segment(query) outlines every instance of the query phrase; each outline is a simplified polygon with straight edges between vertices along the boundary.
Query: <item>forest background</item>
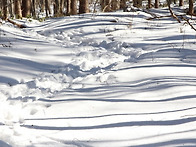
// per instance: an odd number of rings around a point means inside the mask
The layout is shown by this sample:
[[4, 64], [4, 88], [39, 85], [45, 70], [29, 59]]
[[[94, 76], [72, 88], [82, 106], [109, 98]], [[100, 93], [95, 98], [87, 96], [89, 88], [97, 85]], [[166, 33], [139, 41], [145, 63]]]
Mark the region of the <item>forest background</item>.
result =
[[160, 0], [156, 0], [153, 2], [150, 0], [145, 1], [139, 0], [132, 0], [134, 1], [126, 0], [1, 0], [0, 3], [0, 16], [3, 20], [7, 20], [9, 18], [13, 18], [20, 19], [23, 17], [38, 19], [43, 20], [43, 18], [53, 17], [57, 17], [69, 15], [73, 15], [91, 12], [101, 11], [104, 12], [110, 12], [115, 11], [120, 9], [124, 11], [128, 11], [127, 7], [131, 7], [144, 8], [149, 9], [153, 7], [156, 8], [167, 6], [168, 6], [172, 3], [179, 6], [180, 7], [184, 5], [184, 3], [188, 3], [190, 8], [186, 9], [187, 14], [194, 15], [194, 0], [185, 1], [183, 0], [169, 0], [161, 2]]

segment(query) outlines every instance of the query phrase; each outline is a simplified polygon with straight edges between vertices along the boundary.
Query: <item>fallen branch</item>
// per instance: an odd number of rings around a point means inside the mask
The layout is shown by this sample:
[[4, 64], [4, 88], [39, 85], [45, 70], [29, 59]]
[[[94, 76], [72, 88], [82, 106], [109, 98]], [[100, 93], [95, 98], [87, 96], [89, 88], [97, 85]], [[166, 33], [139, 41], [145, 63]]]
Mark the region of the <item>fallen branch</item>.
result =
[[[168, 15], [164, 16], [158, 16], [147, 18], [146, 20], [158, 19], [166, 17], [174, 17], [171, 15]], [[187, 16], [185, 14], [183, 15], [175, 15], [176, 17], [181, 17], [182, 19], [183, 16]], [[179, 19], [180, 18], [178, 18], [178, 19]]]
[[195, 31], [196, 31], [196, 28], [190, 23], [190, 19], [188, 19], [184, 17], [181, 18], [186, 21], [191, 28]]
[[93, 13], [96, 13], [96, 6], [98, 2], [98, 0], [96, 0], [94, 3], [94, 5], [93, 8], [94, 6]]
[[[171, 1], [167, 0], [168, 5], [168, 9], [169, 9], [171, 15], [163, 16], [158, 16], [155, 14], [146, 10], [142, 10], [145, 12], [151, 15], [152, 17], [151, 18], [147, 18], [147, 20], [157, 19], [165, 17], [173, 17], [175, 19], [180, 23], [182, 22], [180, 20], [177, 16], [179, 15], [174, 14], [170, 6], [170, 2]], [[181, 16], [180, 14], [179, 16]]]
[[180, 19], [174, 14], [171, 8], [170, 4], [170, 0], [167, 0], [168, 8], [170, 12], [172, 17], [178, 21], [180, 23], [181, 23]]
[[143, 9], [143, 12], [150, 14], [153, 18], [157, 18], [161, 16], [157, 16], [156, 14], [149, 11], [145, 9]]
[[158, 19], [166, 17], [171, 17], [171, 15], [166, 15], [168, 16], [158, 16], [147, 18], [146, 20]]
[[[187, 18], [185, 18], [186, 15], [184, 14], [184, 15], [175, 15], [178, 19], [179, 20], [178, 22], [181, 23], [180, 19], [178, 17], [180, 17], [182, 20], [186, 21], [186, 22], [193, 30], [196, 31], [196, 28], [191, 23], [190, 21], [191, 19], [187, 19]], [[166, 16], [155, 16], [155, 17], [151, 17], [146, 19], [146, 20], [159, 19], [159, 18], [164, 18], [164, 17], [173, 17], [172, 15], [166, 15]], [[179, 21], [180, 21], [180, 22]]]
[[105, 11], [108, 7], [110, 10], [108, 11], [111, 11], [111, 8], [109, 8], [112, 2], [111, 0], [103, 9], [102, 12], [107, 12]]
[[21, 24], [19, 24], [9, 19], [7, 19], [7, 21], [20, 28], [26, 28], [26, 26]]

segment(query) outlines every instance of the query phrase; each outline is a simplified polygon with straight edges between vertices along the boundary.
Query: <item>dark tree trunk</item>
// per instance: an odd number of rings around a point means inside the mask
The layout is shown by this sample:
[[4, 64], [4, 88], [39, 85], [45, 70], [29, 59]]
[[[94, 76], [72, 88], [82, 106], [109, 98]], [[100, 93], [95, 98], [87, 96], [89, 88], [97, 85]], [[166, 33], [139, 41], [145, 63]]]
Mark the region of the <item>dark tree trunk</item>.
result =
[[184, 4], [184, 0], [179, 0], [179, 6], [183, 6]]
[[159, 0], [155, 0], [155, 8], [159, 8]]
[[76, 15], [77, 13], [77, 0], [71, 0], [71, 15]]
[[104, 4], [104, 0], [100, 0], [101, 9], [103, 12], [105, 5]]
[[133, 0], [133, 6], [138, 8], [142, 6], [142, 0]]
[[35, 7], [36, 3], [35, 5], [35, 0], [32, 0], [32, 14], [33, 18], [36, 18], [36, 12]]
[[184, 4], [184, 0], [179, 0], [179, 6], [183, 6]]
[[89, 11], [89, 5], [88, 0], [80, 0], [79, 11], [80, 14], [84, 13], [88, 13]]
[[54, 15], [56, 16], [60, 16], [60, 1], [59, 0], [55, 0], [54, 7]]
[[126, 0], [120, 0], [120, 9], [123, 9], [123, 11], [126, 11]]
[[7, 0], [3, 0], [2, 2], [3, 10], [3, 18], [1, 19], [6, 20], [8, 17], [8, 4]]
[[25, 17], [30, 17], [31, 15], [31, 0], [22, 0], [22, 16]]
[[152, 8], [151, 7], [151, 0], [148, 0], [148, 9]]
[[189, 0], [189, 15], [193, 15], [194, 14], [193, 1], [194, 0]]

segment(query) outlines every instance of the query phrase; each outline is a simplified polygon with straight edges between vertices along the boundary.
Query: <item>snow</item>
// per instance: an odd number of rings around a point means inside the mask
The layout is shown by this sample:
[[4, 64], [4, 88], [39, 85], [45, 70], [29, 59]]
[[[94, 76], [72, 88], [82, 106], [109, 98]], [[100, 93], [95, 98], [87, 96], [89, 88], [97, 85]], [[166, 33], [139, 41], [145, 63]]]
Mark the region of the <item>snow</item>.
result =
[[[187, 23], [178, 23], [174, 19], [167, 17], [160, 19], [146, 20], [150, 15], [141, 11], [135, 12], [122, 12], [87, 14], [58, 18], [52, 18], [42, 22], [23, 20], [19, 21], [28, 27], [24, 29], [20, 29], [4, 21], [0, 28], [0, 133], [0, 147], [22, 147], [33, 146], [37, 147], [50, 146], [78, 146], [82, 147], [99, 146], [136, 146], [196, 146], [196, 116], [195, 112], [196, 92], [196, 34]], [[166, 9], [151, 10], [160, 15], [169, 13]], [[194, 19], [190, 22], [194, 24]]]

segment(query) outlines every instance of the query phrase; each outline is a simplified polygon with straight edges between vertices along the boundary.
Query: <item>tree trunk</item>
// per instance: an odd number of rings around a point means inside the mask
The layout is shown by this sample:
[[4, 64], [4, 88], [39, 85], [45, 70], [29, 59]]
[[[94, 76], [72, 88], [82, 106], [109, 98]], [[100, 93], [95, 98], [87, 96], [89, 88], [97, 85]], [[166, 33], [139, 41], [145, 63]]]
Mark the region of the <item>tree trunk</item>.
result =
[[79, 11], [80, 14], [85, 13], [89, 13], [89, 4], [88, 0], [80, 0]]
[[189, 15], [193, 15], [194, 14], [193, 1], [194, 0], [189, 0]]
[[43, 8], [45, 7], [44, 0], [38, 0], [41, 12], [44, 12], [45, 9]]
[[119, 1], [117, 0], [112, 0], [111, 7], [112, 10], [115, 11], [119, 9]]
[[30, 17], [31, 15], [31, 0], [22, 0], [22, 16], [25, 17]]
[[151, 0], [148, 0], [148, 9], [152, 8], [151, 7]]
[[180, 19], [174, 14], [171, 8], [170, 3], [171, 5], [171, 0], [167, 0], [168, 8], [172, 17], [178, 21], [180, 23], [181, 23]]
[[71, 15], [76, 15], [77, 13], [77, 0], [71, 0]]
[[8, 16], [8, 5], [7, 0], [3, 0], [2, 2], [3, 10], [3, 18], [1, 19], [6, 20], [7, 20]]
[[106, 12], [110, 12], [111, 10], [111, 0], [103, 0], [105, 1], [104, 6], [104, 10], [102, 11]]
[[159, 8], [159, 0], [155, 0], [155, 8]]
[[35, 7], [36, 3], [35, 5], [35, 0], [32, 0], [32, 14], [33, 18], [36, 18], [36, 11]]
[[54, 7], [54, 15], [58, 17], [59, 15], [60, 17], [60, 1], [59, 0], [55, 0]]
[[105, 5], [104, 4], [104, 0], [100, 0], [101, 9], [103, 12]]
[[133, 0], [133, 6], [136, 7], [137, 7], [137, 0]]
[[9, 6], [8, 10], [9, 10], [10, 17], [14, 17], [13, 10], [13, 5], [14, 7], [12, 0], [9, 0]]
[[133, 6], [138, 8], [142, 6], [142, 0], [133, 0]]
[[71, 13], [71, 0], [67, 0], [67, 5], [66, 3], [67, 9], [66, 15], [70, 15]]
[[65, 6], [64, 3], [65, 5], [65, 0], [60, 0], [60, 13], [63, 14], [64, 14], [64, 10]]
[[179, 0], [179, 6], [183, 6], [184, 4], [184, 0]]
[[45, 5], [46, 17], [49, 17], [49, 14], [51, 14], [50, 6], [49, 5], [49, 1], [47, 0], [45, 0]]
[[123, 11], [126, 11], [126, 0], [120, 0], [120, 9], [123, 9]]
[[14, 5], [15, 15], [16, 19], [21, 19], [22, 17], [21, 3], [20, 0], [16, 0], [14, 1]]

